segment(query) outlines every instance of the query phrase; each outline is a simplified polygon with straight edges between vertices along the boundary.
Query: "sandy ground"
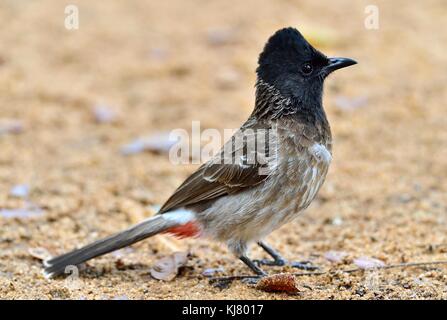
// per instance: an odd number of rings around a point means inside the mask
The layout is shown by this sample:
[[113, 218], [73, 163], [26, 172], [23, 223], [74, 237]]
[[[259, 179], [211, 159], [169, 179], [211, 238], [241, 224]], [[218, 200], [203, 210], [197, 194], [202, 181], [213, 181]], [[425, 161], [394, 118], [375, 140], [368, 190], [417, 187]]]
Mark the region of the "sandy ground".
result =
[[[79, 30], [64, 29], [64, 1], [29, 1], [3, 0], [0, 4], [0, 119], [5, 127], [16, 124], [18, 133], [0, 133], [0, 297], [8, 299], [36, 298], [41, 299], [213, 299], [438, 299], [447, 297], [447, 267], [443, 265], [298, 277], [298, 294], [267, 293], [240, 282], [234, 282], [226, 290], [212, 287], [201, 273], [208, 268], [223, 267], [225, 275], [248, 273], [246, 267], [227, 252], [225, 246], [196, 239], [181, 241], [165, 236], [158, 236], [122, 251], [93, 260], [75, 284], [64, 279], [46, 280], [41, 274], [41, 262], [28, 253], [30, 249], [44, 248], [52, 254], [57, 254], [120, 230], [154, 213], [153, 206], [161, 204], [196, 166], [171, 164], [167, 155], [145, 152], [123, 157], [121, 147], [137, 138], [179, 128], [191, 129], [191, 120], [200, 121], [202, 128], [237, 128], [250, 113], [253, 105], [256, 59], [266, 39], [277, 29], [288, 25], [298, 27], [326, 54], [352, 57], [360, 61], [357, 66], [341, 71], [327, 81], [324, 102], [334, 133], [334, 159], [327, 180], [316, 201], [300, 218], [272, 234], [267, 240], [290, 259], [311, 261], [322, 269], [336, 271], [350, 269], [359, 257], [376, 258], [387, 264], [445, 260], [447, 248], [447, 161], [446, 100], [447, 36], [444, 23], [447, 10], [446, 1], [375, 1], [380, 11], [380, 29], [368, 30], [364, 28], [365, 7], [370, 1], [172, 1], [69, 1], [78, 5], [80, 13]], [[152, 279], [148, 270], [159, 259], [173, 251], [191, 251], [187, 268], [171, 283]], [[98, 125], [91, 111], [98, 104], [117, 111], [116, 122]], [[11, 218], [7, 213], [19, 208], [33, 209], [32, 217]], [[330, 251], [344, 252], [345, 256], [339, 263], [327, 260]], [[11, 195], [11, 187], [21, 184], [29, 186], [28, 195], [20, 189]], [[255, 247], [251, 257], [263, 257], [263, 253]], [[274, 267], [269, 272], [293, 271], [288, 268]]]

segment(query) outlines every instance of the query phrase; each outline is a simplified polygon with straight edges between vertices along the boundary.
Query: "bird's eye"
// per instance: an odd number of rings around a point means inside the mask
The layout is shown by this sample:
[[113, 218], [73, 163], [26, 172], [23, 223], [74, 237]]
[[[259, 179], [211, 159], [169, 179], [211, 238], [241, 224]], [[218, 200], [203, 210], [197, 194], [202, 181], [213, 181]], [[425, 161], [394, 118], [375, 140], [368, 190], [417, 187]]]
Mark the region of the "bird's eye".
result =
[[310, 63], [306, 62], [307, 63], [304, 63], [302, 67], [302, 71], [305, 75], [309, 75], [313, 70], [312, 65]]

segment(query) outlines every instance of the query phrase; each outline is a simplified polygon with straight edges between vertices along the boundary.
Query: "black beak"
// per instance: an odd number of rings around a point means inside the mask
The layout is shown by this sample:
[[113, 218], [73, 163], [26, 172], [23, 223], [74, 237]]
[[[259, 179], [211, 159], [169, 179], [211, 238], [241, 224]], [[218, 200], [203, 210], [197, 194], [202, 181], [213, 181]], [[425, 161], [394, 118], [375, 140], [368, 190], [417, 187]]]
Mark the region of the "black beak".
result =
[[324, 66], [324, 71], [328, 74], [336, 70], [357, 64], [358, 63], [354, 60], [349, 58], [336, 57], [332, 57], [334, 58], [329, 58], [329, 63], [325, 68]]

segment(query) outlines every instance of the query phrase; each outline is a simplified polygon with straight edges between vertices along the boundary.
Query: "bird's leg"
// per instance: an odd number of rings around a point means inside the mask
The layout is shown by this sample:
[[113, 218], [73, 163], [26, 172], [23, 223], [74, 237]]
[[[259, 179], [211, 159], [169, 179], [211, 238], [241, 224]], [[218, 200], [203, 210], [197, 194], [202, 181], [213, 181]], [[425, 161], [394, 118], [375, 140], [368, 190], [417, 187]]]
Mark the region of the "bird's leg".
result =
[[258, 264], [263, 265], [280, 266], [284, 266], [287, 262], [281, 255], [280, 253], [270, 246], [264, 242], [260, 241], [257, 244], [273, 258], [273, 260], [265, 259], [259, 260], [255, 260]]
[[230, 251], [250, 268], [255, 274], [259, 276], [263, 276], [268, 275], [250, 259], [248, 258], [247, 253], [247, 245], [246, 241], [235, 239], [231, 239], [233, 240], [228, 241], [228, 247]]
[[278, 266], [290, 265], [292, 267], [307, 270], [316, 270], [319, 268], [312, 265], [309, 261], [297, 262], [292, 262], [288, 263], [287, 260], [282, 257], [280, 253], [264, 242], [259, 240], [258, 245], [266, 251], [274, 260], [267, 259], [255, 260], [253, 261], [259, 265]]
[[267, 274], [247, 256], [247, 245], [245, 241], [237, 240], [231, 240], [228, 242], [228, 246], [231, 252], [237, 257], [253, 271], [257, 275], [240, 275], [214, 278], [210, 279], [210, 282], [219, 287], [224, 287], [230, 282], [234, 280], [241, 280], [246, 283], [253, 284], [257, 283], [261, 278], [267, 275]]
[[268, 274], [265, 272], [251, 260], [245, 255], [243, 255], [238, 258], [243, 262], [254, 272], [258, 275], [261, 276], [265, 276]]
[[238, 275], [234, 276], [218, 277], [210, 278], [210, 284], [216, 287], [221, 288], [227, 288], [230, 283], [235, 280], [240, 280], [247, 284], [256, 284], [263, 277], [268, 275], [266, 273], [244, 254], [243, 254], [238, 258], [245, 264], [257, 275]]
[[231, 252], [237, 257], [253, 271], [256, 275], [238, 275], [232, 276], [211, 278], [210, 283], [217, 287], [222, 288], [226, 288], [234, 280], [240, 280], [246, 283], [251, 284], [255, 284], [263, 277], [268, 275], [247, 256], [247, 246], [245, 241], [233, 240], [228, 242], [228, 246]]

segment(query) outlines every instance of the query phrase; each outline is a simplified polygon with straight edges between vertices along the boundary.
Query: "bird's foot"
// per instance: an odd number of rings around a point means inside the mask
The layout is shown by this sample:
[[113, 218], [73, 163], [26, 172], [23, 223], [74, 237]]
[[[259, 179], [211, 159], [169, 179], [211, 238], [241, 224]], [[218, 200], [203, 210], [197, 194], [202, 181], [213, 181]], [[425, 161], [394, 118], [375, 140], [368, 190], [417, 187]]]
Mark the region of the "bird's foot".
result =
[[299, 269], [311, 271], [317, 270], [320, 268], [316, 266], [315, 266], [309, 261], [303, 261], [299, 262], [295, 261], [289, 262], [287, 260], [283, 259], [278, 259], [274, 260], [268, 259], [262, 259], [258, 260], [254, 260], [254, 261], [257, 265], [274, 266], [288, 266]]
[[229, 287], [233, 281], [239, 280], [244, 283], [253, 285], [257, 284], [260, 279], [266, 276], [267, 276], [267, 274], [263, 274], [261, 275], [238, 275], [232, 276], [214, 277], [209, 279], [209, 283], [215, 287], [222, 289], [225, 289]]
[[299, 268], [297, 269], [312, 271], [321, 269], [319, 267], [314, 265], [309, 261], [303, 261], [299, 262], [297, 261], [293, 261], [295, 262], [291, 262], [287, 265], [289, 265], [294, 268]]
[[287, 263], [288, 262], [284, 259], [274, 259], [276, 260], [268, 259], [256, 259], [258, 260], [253, 260], [253, 262], [260, 266], [260, 265], [271, 266], [285, 266]]
[[251, 277], [249, 278], [241, 279], [241, 283], [242, 282], [249, 285], [257, 285], [257, 283], [264, 277], [268, 275], [262, 275], [260, 276], [255, 278]]

